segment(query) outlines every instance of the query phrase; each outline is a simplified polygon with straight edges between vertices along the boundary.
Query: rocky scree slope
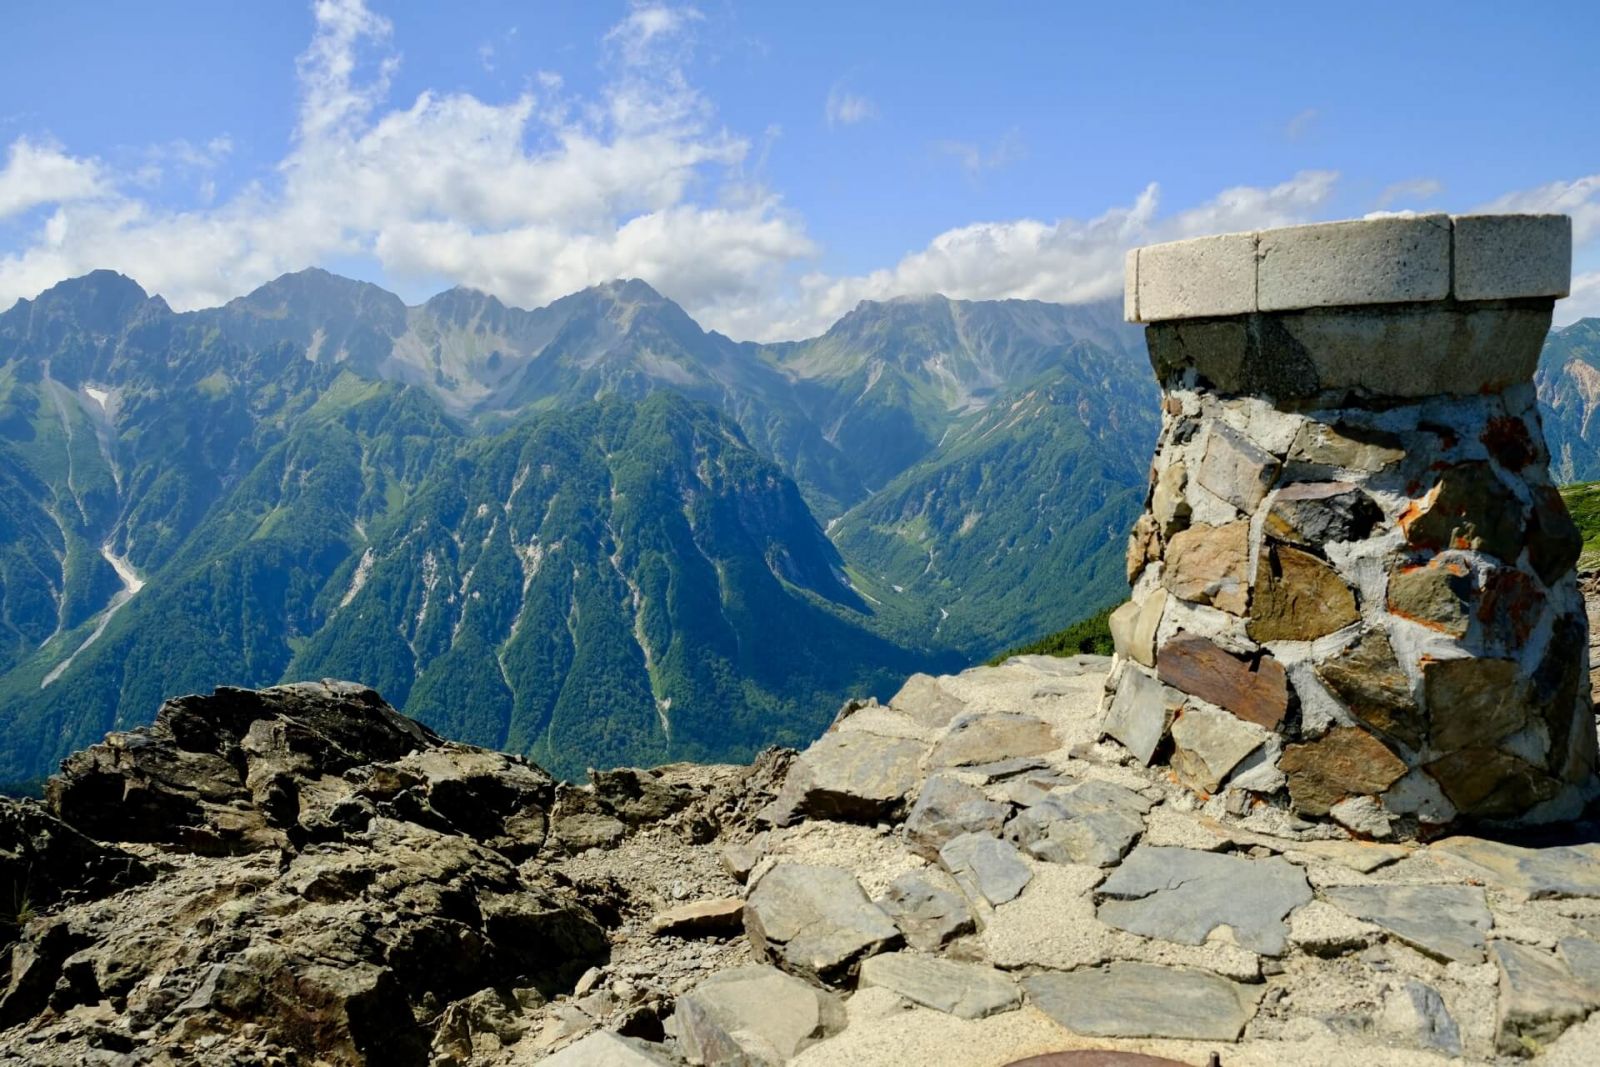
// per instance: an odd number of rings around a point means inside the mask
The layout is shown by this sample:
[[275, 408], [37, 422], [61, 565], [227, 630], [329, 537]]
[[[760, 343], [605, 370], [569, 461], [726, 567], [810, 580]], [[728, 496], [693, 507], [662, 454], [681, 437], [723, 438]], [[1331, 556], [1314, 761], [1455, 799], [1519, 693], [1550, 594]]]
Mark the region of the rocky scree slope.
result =
[[0, 997], [0, 1063], [604, 1065], [896, 1065], [929, 1061], [991, 1067], [1052, 1050], [1102, 1048], [1250, 1065], [1592, 1064], [1600, 1036], [1600, 826], [1572, 825], [1566, 839], [1502, 843], [1463, 835], [1424, 845], [1369, 841], [1228, 792], [1200, 799], [1101, 736], [1106, 659], [1025, 657], [947, 677], [913, 676], [888, 704], [849, 702], [824, 737], [797, 756], [774, 749], [752, 764], [598, 772], [585, 787], [557, 785], [527, 761], [441, 740], [358, 686], [319, 682], [169, 701], [151, 728], [116, 735], [68, 760], [39, 803], [10, 803], [0, 821], [0, 877], [37, 893], [12, 919], [8, 980]]

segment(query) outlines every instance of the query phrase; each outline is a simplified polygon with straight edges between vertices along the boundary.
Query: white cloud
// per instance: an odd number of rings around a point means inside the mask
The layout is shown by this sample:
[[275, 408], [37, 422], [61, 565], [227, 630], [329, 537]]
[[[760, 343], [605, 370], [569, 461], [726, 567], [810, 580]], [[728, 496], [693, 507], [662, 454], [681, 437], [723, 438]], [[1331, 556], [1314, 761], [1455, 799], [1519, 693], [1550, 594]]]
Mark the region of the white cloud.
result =
[[975, 224], [940, 233], [927, 247], [903, 258], [896, 266], [856, 277], [834, 278], [816, 274], [803, 278], [800, 295], [785, 314], [768, 312], [767, 337], [803, 337], [824, 329], [862, 299], [886, 299], [897, 295], [935, 292], [961, 299], [1023, 298], [1072, 303], [1112, 297], [1121, 292], [1124, 252], [1131, 246], [1200, 235], [1282, 225], [1314, 219], [1329, 197], [1337, 176], [1331, 172], [1307, 171], [1271, 188], [1239, 187], [1226, 190], [1201, 205], [1166, 216], [1159, 215], [1159, 187], [1151, 183], [1130, 205], [1114, 208], [1091, 220], [1064, 219], [1050, 222], [1029, 219]]
[[[0, 220], [43, 205], [68, 203], [104, 196], [110, 191], [102, 166], [97, 161], [72, 158], [55, 144], [34, 142], [20, 137], [9, 146], [5, 166], [0, 169]], [[9, 303], [1, 294], [0, 303]]]
[[1443, 191], [1444, 187], [1441, 182], [1430, 178], [1419, 178], [1393, 183], [1381, 191], [1375, 203], [1377, 211], [1389, 210], [1393, 205], [1409, 202], [1420, 202], [1433, 198]]
[[[297, 66], [301, 103], [295, 138], [273, 181], [253, 184], [214, 206], [179, 212], [155, 206], [140, 193], [149, 170], [107, 177], [98, 163], [17, 141], [0, 182], [0, 214], [49, 203], [55, 209], [24, 248], [0, 259], [0, 306], [98, 266], [122, 270], [183, 309], [222, 302], [281, 273], [340, 256], [372, 256], [393, 280], [445, 278], [491, 291], [510, 302], [532, 306], [618, 275], [639, 275], [712, 320], [720, 308], [756, 301], [788, 264], [814, 256], [815, 247], [778, 198], [742, 172], [750, 145], [723, 130], [684, 74], [698, 11], [639, 4], [605, 38], [607, 81], [595, 99], [565, 96], [559, 78], [540, 72], [534, 91], [500, 104], [463, 94], [424, 93], [406, 108], [388, 105], [389, 86], [400, 59], [390, 48], [391, 25], [355, 0], [318, 0], [315, 36]], [[221, 155], [225, 141], [196, 154]]]
[[849, 91], [841, 80], [830, 88], [825, 105], [825, 116], [829, 126], [856, 124], [876, 116], [877, 110], [872, 101], [862, 95]]

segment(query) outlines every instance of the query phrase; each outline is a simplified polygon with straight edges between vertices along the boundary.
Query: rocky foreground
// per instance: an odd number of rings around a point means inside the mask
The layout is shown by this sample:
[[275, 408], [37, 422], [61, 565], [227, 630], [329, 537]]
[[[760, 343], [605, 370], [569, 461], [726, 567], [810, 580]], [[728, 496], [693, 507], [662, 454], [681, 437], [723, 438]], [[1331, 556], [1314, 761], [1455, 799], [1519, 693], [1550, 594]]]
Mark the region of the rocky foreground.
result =
[[596, 774], [585, 787], [561, 785], [527, 761], [442, 740], [361, 688], [332, 682], [191, 697], [166, 704], [152, 728], [116, 735], [68, 760], [40, 803], [8, 801], [0, 811], [0, 916], [9, 972], [0, 999], [0, 1064], [409, 1064], [658, 1067], [671, 1064], [994, 1065], [1061, 1049], [1116, 1048], [1229, 1066], [1518, 1062], [1592, 1066], [1600, 1057], [1600, 832], [1585, 823], [1556, 838], [1510, 844], [1463, 836], [1417, 846], [1365, 840], [1229, 793], [1203, 801], [1098, 736], [1106, 660], [1026, 658], [945, 678], [914, 677], [889, 705], [851, 705], [807, 753], [770, 752], [750, 767], [676, 767]]

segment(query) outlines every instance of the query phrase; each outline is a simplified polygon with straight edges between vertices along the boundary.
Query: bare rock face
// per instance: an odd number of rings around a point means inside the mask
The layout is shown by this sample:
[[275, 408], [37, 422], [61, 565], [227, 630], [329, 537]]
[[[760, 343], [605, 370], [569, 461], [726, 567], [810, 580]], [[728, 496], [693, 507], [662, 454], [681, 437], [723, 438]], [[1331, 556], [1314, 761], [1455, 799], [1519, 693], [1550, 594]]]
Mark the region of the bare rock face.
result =
[[[554, 784], [545, 772], [521, 759], [450, 743], [395, 712], [370, 690], [340, 683], [314, 683], [183, 698], [166, 703], [150, 728], [119, 734], [70, 758], [46, 789], [50, 814], [28, 804], [6, 805], [0, 827], [13, 855], [29, 857], [39, 886], [60, 899], [117, 896], [100, 904], [77, 904], [26, 922], [11, 949], [10, 977], [0, 997], [0, 1060], [20, 1043], [31, 1063], [81, 1063], [86, 1047], [119, 1051], [202, 1050], [212, 1063], [427, 1064], [432, 1032], [445, 1007], [486, 990], [522, 990], [525, 998], [541, 999], [567, 987], [608, 952], [604, 928], [569, 889], [532, 859], [542, 850]], [[89, 836], [121, 843], [127, 851], [95, 843]]]

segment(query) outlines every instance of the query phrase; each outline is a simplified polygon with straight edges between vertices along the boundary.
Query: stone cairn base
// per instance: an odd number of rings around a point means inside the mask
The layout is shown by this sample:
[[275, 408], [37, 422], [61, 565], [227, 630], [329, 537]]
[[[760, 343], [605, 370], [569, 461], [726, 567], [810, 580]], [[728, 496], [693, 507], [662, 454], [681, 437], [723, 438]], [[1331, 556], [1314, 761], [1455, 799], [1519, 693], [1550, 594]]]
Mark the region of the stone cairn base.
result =
[[1119, 658], [1108, 682], [1103, 729], [1145, 763], [1168, 763], [1180, 782], [1202, 795], [1227, 791], [1233, 807], [1273, 801], [1375, 837], [1427, 835], [1460, 821], [1547, 821], [1574, 816], [1596, 793], [1596, 731], [1587, 682], [1587, 621], [1573, 571], [1582, 542], [1551, 479], [1532, 379], [1556, 297], [1568, 291], [1571, 223], [1564, 216], [1439, 216], [1309, 226], [1152, 246], [1129, 253], [1128, 318], [1145, 322], [1152, 363], [1163, 390], [1163, 426], [1151, 470], [1147, 507], [1134, 526], [1126, 559], [1133, 596], [1111, 619]]

